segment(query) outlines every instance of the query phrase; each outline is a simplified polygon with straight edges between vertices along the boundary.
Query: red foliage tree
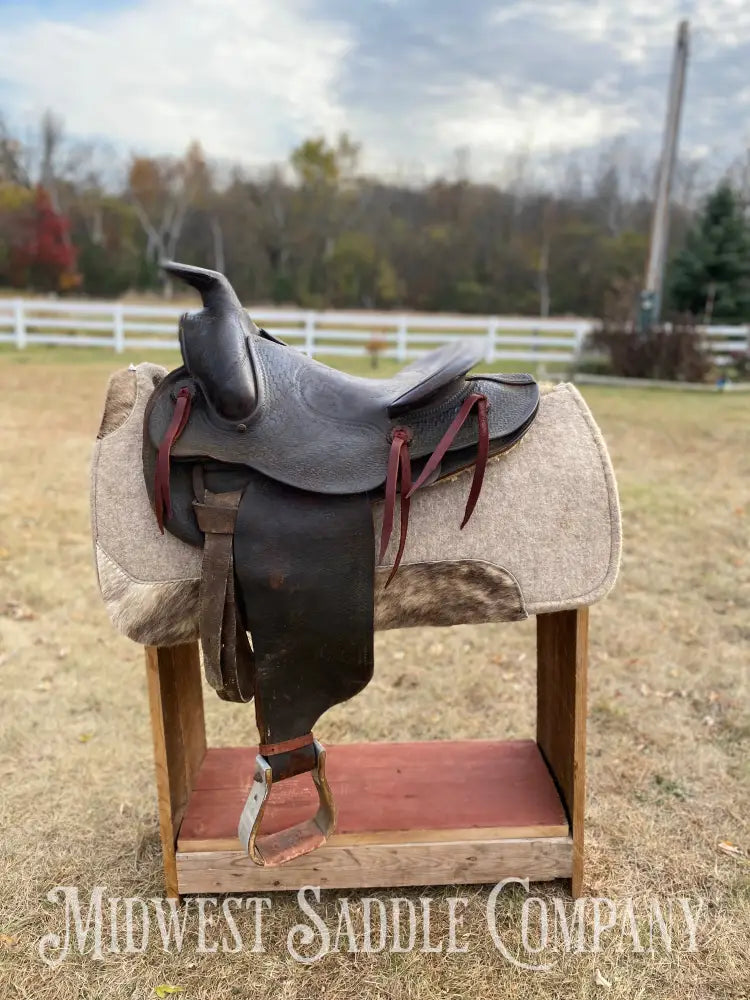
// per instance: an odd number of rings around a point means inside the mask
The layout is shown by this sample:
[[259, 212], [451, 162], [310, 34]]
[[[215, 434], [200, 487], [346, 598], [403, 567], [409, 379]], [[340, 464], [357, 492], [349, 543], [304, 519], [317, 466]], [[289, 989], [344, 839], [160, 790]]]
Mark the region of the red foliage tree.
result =
[[37, 186], [33, 204], [26, 213], [25, 223], [21, 228], [22, 235], [11, 251], [11, 271], [15, 284], [34, 288], [43, 291], [65, 291], [80, 283], [80, 278], [76, 271], [77, 255], [69, 234], [69, 222], [65, 216], [55, 211], [48, 193], [43, 187]]

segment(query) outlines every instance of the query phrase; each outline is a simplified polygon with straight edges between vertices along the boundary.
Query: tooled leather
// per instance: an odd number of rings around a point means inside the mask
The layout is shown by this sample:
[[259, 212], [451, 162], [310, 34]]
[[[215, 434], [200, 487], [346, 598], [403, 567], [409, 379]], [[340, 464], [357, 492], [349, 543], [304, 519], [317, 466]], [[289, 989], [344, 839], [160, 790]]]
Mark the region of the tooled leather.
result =
[[305, 358], [297, 367], [296, 378], [297, 389], [311, 410], [326, 418], [342, 419], [354, 423], [374, 423], [379, 427], [383, 411], [392, 416], [394, 411], [412, 410], [429, 403], [436, 392], [447, 387], [460, 385], [466, 374], [479, 360], [479, 353], [476, 348], [459, 342], [430, 353], [387, 379], [366, 379], [335, 370]]
[[217, 318], [204, 310], [195, 314], [185, 313], [180, 322], [179, 339], [185, 365], [203, 390], [204, 395], [219, 417], [232, 421], [247, 420], [256, 409], [259, 402], [253, 363], [246, 338], [249, 321], [243, 310], [229, 310], [221, 316], [222, 351], [216, 350]]
[[502, 384], [529, 384], [535, 381], [532, 375], [525, 373], [499, 373], [495, 374], [484, 374], [480, 376], [467, 376], [469, 380], [473, 380], [479, 378], [487, 379], [498, 382]]
[[[523, 382], [509, 381], [505, 375], [460, 379], [456, 393], [441, 401], [390, 419], [387, 414], [388, 402], [407, 390], [409, 372], [388, 380], [356, 380], [314, 362], [302, 354], [255, 336], [250, 347], [263, 400], [241, 430], [224, 422], [219, 426], [200, 393], [195, 400], [190, 422], [172, 451], [175, 459], [196, 457], [247, 465], [280, 482], [316, 493], [335, 494], [375, 490], [384, 483], [392, 429], [403, 425], [412, 432], [411, 457], [418, 459], [431, 453], [444, 433], [447, 416], [454, 414], [469, 391], [487, 395], [491, 454], [503, 449], [536, 412], [539, 396], [538, 385], [526, 375]], [[149, 423], [150, 442], [157, 446], [169, 422], [173, 407], [172, 396], [191, 380], [180, 369], [168, 377], [156, 391]], [[336, 389], [343, 386], [358, 394], [353, 417], [337, 404], [326, 415], [323, 399], [336, 400]], [[452, 444], [451, 453], [477, 443], [477, 419], [471, 418], [460, 430]], [[324, 386], [318, 394], [305, 381]]]
[[[392, 417], [398, 417], [419, 407], [436, 402], [435, 396], [442, 400], [450, 394], [450, 387], [461, 383], [469, 370], [481, 361], [482, 351], [477, 347], [459, 342], [451, 346], [451, 352], [444, 348], [439, 352], [432, 352], [419, 361], [398, 373], [396, 378], [403, 378], [417, 372], [422, 373], [422, 380], [415, 386], [410, 387], [388, 405], [388, 414]], [[433, 358], [443, 356], [443, 367], [436, 373], [432, 366]]]

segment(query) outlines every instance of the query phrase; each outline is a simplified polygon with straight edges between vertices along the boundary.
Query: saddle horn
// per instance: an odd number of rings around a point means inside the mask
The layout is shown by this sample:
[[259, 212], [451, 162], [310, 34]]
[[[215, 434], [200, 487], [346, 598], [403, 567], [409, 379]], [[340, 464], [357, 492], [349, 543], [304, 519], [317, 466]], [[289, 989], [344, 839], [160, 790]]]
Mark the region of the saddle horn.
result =
[[242, 308], [238, 298], [226, 276], [219, 272], [164, 259], [160, 264], [161, 268], [168, 273], [178, 278], [195, 289], [200, 293], [204, 307], [217, 313], [227, 309]]
[[259, 335], [259, 331], [242, 306], [228, 279], [220, 272], [172, 261], [162, 261], [161, 267], [199, 292], [204, 309], [182, 315], [179, 330], [179, 340], [186, 368], [199, 384], [211, 407], [224, 419], [233, 422], [243, 422], [249, 418], [257, 405], [257, 386], [247, 342], [248, 335]]

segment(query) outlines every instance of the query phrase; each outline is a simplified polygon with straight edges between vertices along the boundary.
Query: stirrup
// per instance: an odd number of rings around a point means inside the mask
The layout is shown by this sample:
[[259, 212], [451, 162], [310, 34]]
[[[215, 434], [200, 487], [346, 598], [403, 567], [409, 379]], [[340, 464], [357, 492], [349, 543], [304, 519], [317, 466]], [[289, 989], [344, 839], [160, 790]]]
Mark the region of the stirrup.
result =
[[316, 739], [313, 743], [316, 762], [311, 772], [318, 794], [318, 810], [313, 818], [272, 834], [259, 835], [260, 826], [273, 783], [272, 768], [265, 756], [257, 754], [252, 787], [242, 811], [238, 826], [238, 835], [243, 848], [256, 865], [272, 867], [309, 853], [324, 843], [335, 828], [336, 811], [332, 793], [325, 774], [326, 749]]

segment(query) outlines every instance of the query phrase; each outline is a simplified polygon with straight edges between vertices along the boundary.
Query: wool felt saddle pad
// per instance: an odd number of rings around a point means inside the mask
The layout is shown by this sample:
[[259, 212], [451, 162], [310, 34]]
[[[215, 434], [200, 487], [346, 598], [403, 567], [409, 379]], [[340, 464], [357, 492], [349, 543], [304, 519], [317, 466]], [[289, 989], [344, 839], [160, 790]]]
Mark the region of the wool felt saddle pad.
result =
[[[481, 497], [471, 520], [463, 530], [458, 529], [471, 477], [471, 469], [418, 491], [412, 499], [410, 530], [401, 567], [388, 588], [384, 587], [398, 545], [395, 538], [375, 576], [375, 629], [522, 620], [530, 615], [591, 605], [605, 597], [616, 583], [621, 551], [621, 520], [615, 478], [603, 438], [583, 398], [572, 384], [543, 387], [537, 419], [517, 446], [489, 461]], [[201, 550], [158, 530], [142, 474], [143, 411], [154, 388], [168, 372], [160, 366], [144, 363], [115, 373], [110, 379], [92, 461], [91, 518], [98, 581], [105, 606], [115, 627], [131, 639], [149, 645], [173, 645], [197, 639]], [[382, 503], [373, 504], [374, 543], [380, 532]]]

